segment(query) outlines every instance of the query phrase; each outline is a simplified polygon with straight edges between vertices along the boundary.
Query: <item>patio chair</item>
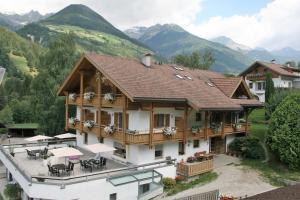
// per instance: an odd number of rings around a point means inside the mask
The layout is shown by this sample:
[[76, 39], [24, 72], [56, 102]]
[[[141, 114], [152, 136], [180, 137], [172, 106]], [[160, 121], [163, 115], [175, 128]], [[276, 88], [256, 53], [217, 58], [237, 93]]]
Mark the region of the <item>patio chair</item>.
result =
[[48, 150], [48, 148], [44, 148], [44, 150], [42, 152], [41, 150], [40, 157], [45, 158], [43, 157], [47, 156]]
[[102, 167], [105, 167], [106, 169], [106, 163], [107, 159], [105, 158], [103, 158], [102, 163]]
[[67, 167], [65, 171], [66, 171], [66, 173], [70, 175], [72, 171], [73, 174], [74, 172], [74, 163], [70, 162], [69, 161], [69, 165]]
[[90, 170], [91, 173], [93, 169], [93, 167], [92, 163], [91, 163], [87, 161], [83, 161], [83, 165], [85, 170], [88, 169]]
[[103, 159], [103, 157], [100, 157], [100, 159], [93, 160], [93, 165], [94, 165], [98, 168], [102, 167]]
[[36, 158], [36, 154], [35, 154], [29, 150], [27, 149], [26, 148], [27, 156], [29, 159], [34, 158], [36, 161], [37, 156]]
[[48, 167], [48, 174], [52, 175], [51, 176], [55, 175], [60, 176], [59, 170], [55, 168], [51, 167], [53, 166], [47, 165]]

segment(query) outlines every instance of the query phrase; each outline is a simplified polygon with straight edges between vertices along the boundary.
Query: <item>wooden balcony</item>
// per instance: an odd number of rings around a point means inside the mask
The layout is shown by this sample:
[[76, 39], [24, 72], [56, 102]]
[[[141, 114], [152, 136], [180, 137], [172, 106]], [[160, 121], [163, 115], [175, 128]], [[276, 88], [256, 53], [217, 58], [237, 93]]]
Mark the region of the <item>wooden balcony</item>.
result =
[[[124, 138], [126, 144], [150, 144], [150, 136], [149, 132], [137, 133], [125, 133], [125, 138], [122, 129], [116, 129], [113, 133], [109, 134], [104, 132], [104, 125], [101, 128], [101, 137], [108, 138], [112, 139], [119, 142], [124, 142]], [[185, 133], [182, 129], [176, 131], [176, 134], [169, 136], [165, 135], [163, 132], [159, 132], [153, 133], [152, 140], [152, 144], [158, 144], [163, 143], [169, 141], [183, 141], [184, 137], [190, 140], [201, 139], [205, 139], [205, 131], [204, 129], [198, 133], [194, 133], [190, 130], [186, 130]], [[224, 135], [227, 135], [241, 132], [245, 132], [247, 126], [243, 125], [238, 129], [234, 128], [231, 124], [224, 127]], [[83, 132], [92, 133], [99, 136], [99, 128], [96, 124], [96, 126], [89, 128], [83, 127]], [[216, 131], [209, 128], [207, 130], [208, 137], [213, 137], [222, 136], [222, 131]], [[80, 124], [78, 121], [75, 126], [69, 124], [68, 128], [80, 130]], [[250, 125], [248, 124], [248, 130], [250, 130]]]
[[177, 173], [186, 177], [190, 177], [202, 174], [213, 170], [213, 159], [209, 160], [203, 161], [202, 162], [186, 163], [187, 162], [182, 163], [178, 163], [177, 168]]
[[[92, 99], [88, 100], [84, 99], [85, 98], [81, 99], [78, 94], [77, 97], [73, 100], [69, 99], [71, 100], [68, 101], [70, 105], [77, 105], [77, 106], [81, 105], [81, 101], [83, 101], [83, 106], [89, 106], [98, 107], [99, 105], [99, 95], [95, 95]], [[124, 100], [122, 96], [120, 95], [116, 95], [115, 99], [112, 101], [105, 100], [104, 95], [101, 95], [102, 100], [101, 98], [102, 107], [115, 107], [119, 108], [123, 106], [124, 104]]]

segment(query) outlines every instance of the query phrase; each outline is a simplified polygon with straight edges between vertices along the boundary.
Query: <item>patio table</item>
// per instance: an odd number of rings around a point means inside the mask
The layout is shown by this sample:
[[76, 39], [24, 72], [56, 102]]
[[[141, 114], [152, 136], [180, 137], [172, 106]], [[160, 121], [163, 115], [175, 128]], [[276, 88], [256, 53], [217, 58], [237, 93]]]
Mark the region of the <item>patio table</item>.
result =
[[40, 156], [41, 150], [39, 149], [35, 150], [31, 150], [31, 152], [37, 156], [38, 153]]

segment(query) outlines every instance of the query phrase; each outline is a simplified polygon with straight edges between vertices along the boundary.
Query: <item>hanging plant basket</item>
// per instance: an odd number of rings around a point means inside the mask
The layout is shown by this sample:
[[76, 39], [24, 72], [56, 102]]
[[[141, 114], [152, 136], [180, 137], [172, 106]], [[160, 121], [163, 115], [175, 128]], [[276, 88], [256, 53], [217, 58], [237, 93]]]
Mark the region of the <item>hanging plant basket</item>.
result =
[[95, 123], [95, 122], [91, 120], [86, 120], [88, 121], [84, 121], [83, 126], [86, 128], [90, 128], [94, 127]]
[[76, 124], [79, 120], [76, 118], [69, 118], [68, 122], [70, 122], [68, 123], [74, 126], [76, 125]]
[[105, 133], [110, 135], [114, 133], [115, 130], [113, 125], [109, 126], [105, 126], [104, 128], [104, 131]]
[[163, 129], [163, 133], [167, 136], [171, 136], [176, 134], [176, 127], [167, 127]]

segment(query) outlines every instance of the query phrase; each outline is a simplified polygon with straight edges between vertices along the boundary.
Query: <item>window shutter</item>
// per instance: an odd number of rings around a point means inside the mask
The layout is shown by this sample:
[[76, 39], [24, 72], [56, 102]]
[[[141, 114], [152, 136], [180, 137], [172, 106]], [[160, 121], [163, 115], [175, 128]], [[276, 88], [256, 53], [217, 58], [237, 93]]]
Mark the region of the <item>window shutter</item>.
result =
[[170, 126], [170, 114], [165, 114], [165, 126], [168, 127]]
[[118, 127], [118, 114], [116, 111], [114, 114], [114, 126], [117, 127]]
[[154, 114], [154, 118], [153, 121], [154, 119], [153, 123], [155, 129], [156, 128], [158, 127], [158, 115], [156, 114]]

